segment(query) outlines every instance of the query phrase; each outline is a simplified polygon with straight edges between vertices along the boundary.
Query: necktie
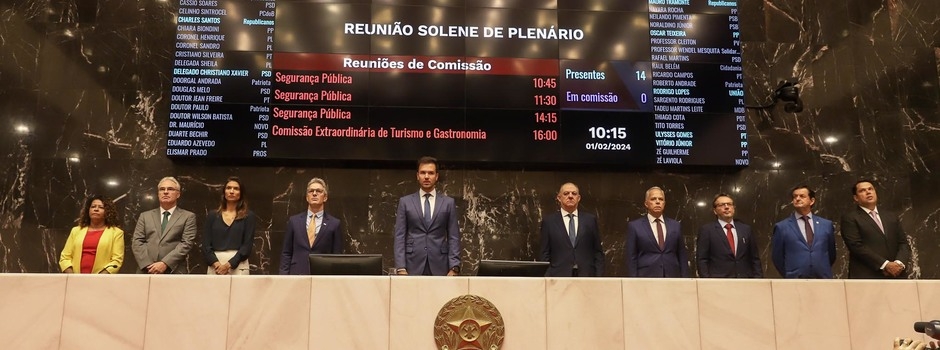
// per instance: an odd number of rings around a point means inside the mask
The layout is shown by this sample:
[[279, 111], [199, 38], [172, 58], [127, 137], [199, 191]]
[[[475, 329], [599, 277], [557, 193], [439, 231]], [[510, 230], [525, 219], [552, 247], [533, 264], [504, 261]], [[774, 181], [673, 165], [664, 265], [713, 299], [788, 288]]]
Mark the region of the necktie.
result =
[[733, 226], [731, 223], [725, 225], [727, 238], [732, 254], [735, 255], [735, 242], [732, 230]]
[[307, 234], [309, 242], [311, 246], [312, 247], [316, 237], [317, 229], [316, 221], [316, 217], [315, 215], [311, 215], [309, 225], [308, 223], [307, 230]]
[[425, 197], [424, 206], [424, 219], [429, 226], [431, 222], [431, 215], [430, 200], [431, 194], [427, 193], [423, 196]]
[[660, 250], [663, 250], [665, 245], [664, 240], [664, 233], [663, 229], [662, 222], [660, 219], [656, 219], [655, 221], [657, 225], [657, 235], [658, 245]]
[[810, 220], [808, 216], [802, 216], [802, 218], [800, 218], [804, 220], [804, 229], [805, 227], [807, 245], [812, 247], [814, 236], [812, 225], [810, 224]]
[[165, 232], [166, 227], [168, 222], [168, 219], [170, 215], [170, 212], [168, 211], [164, 211], [163, 214], [163, 216], [161, 224], [161, 233]]
[[569, 218], [568, 225], [568, 233], [570, 241], [573, 247], [575, 245], [576, 235], [576, 229], [574, 219], [574, 214], [569, 213], [567, 216]]
[[884, 228], [882, 222], [879, 217], [878, 213], [875, 211], [871, 211], [870, 213], [874, 220], [877, 225], [884, 235]]

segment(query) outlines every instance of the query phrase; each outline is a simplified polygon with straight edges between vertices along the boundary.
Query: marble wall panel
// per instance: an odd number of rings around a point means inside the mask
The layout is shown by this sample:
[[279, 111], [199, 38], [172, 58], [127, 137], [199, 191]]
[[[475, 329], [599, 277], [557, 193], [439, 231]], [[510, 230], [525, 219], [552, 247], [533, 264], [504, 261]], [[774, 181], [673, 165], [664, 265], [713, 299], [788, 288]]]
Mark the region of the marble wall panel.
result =
[[[913, 338], [912, 333], [913, 320], [919, 320], [921, 312], [918, 296], [918, 286], [913, 284], [895, 283], [888, 281], [845, 281], [845, 297], [849, 320], [865, 320], [864, 322], [849, 322], [849, 333], [852, 349], [881, 349], [887, 347], [895, 337]], [[889, 283], [892, 287], [886, 288]]]
[[61, 348], [73, 349], [130, 348], [144, 348], [144, 339], [150, 282], [150, 275], [112, 277], [107, 275], [68, 275], [64, 312], [62, 317]]
[[[260, 278], [237, 276], [231, 276], [231, 299], [228, 305], [227, 337], [226, 348], [231, 349], [287, 348], [294, 349], [307, 348], [310, 343], [310, 335], [311, 303], [317, 299], [312, 297], [311, 292], [312, 279], [304, 277], [265, 276]], [[352, 332], [340, 334], [355, 334]]]
[[[940, 5], [932, 0], [856, 1], [777, 0], [739, 2], [747, 105], [766, 105], [781, 80], [793, 77], [800, 83], [805, 110], [786, 114], [781, 107], [747, 110], [751, 166], [734, 172], [722, 169], [650, 169], [553, 166], [528, 167], [506, 164], [445, 164], [440, 189], [457, 200], [463, 239], [464, 274], [473, 275], [477, 261], [488, 258], [531, 260], [537, 256], [538, 226], [544, 213], [557, 209], [553, 199], [561, 182], [578, 182], [584, 195], [581, 208], [598, 214], [610, 277], [624, 275], [623, 236], [627, 221], [643, 214], [642, 191], [655, 184], [667, 189], [667, 215], [682, 221], [690, 253], [697, 228], [712, 219], [709, 208], [698, 206], [720, 192], [734, 193], [739, 215], [757, 229], [764, 259], [769, 251], [770, 227], [789, 213], [788, 189], [805, 181], [818, 189], [817, 212], [836, 221], [852, 203], [846, 188], [860, 176], [879, 180], [883, 206], [899, 213], [917, 251], [912, 278], [937, 278], [940, 274], [940, 246], [937, 242], [939, 199], [929, 194], [940, 166], [937, 110], [940, 106], [940, 76], [938, 68]], [[0, 3], [0, 115], [0, 163], [0, 214], [1, 272], [53, 272], [59, 246], [72, 225], [78, 200], [93, 191], [120, 197], [124, 231], [131, 232], [138, 213], [155, 206], [152, 196], [156, 182], [164, 175], [178, 175], [187, 190], [179, 205], [203, 214], [212, 208], [213, 193], [224, 177], [234, 173], [252, 181], [252, 205], [265, 227], [256, 239], [252, 273], [276, 274], [286, 218], [304, 209], [301, 188], [311, 176], [322, 176], [333, 185], [328, 210], [343, 220], [348, 252], [385, 254], [386, 265], [392, 265], [392, 235], [397, 198], [416, 190], [412, 162], [235, 162], [171, 160], [164, 156], [177, 3], [164, 1], [57, 1], [19, 0]], [[185, 267], [195, 274], [205, 271], [200, 252], [194, 250]], [[836, 275], [844, 278], [846, 252], [840, 244]], [[105, 184], [111, 176], [122, 179], [115, 188]], [[123, 272], [136, 271], [131, 258]], [[776, 276], [765, 260], [767, 276]]]
[[587, 279], [565, 278], [548, 278], [546, 281], [547, 345], [546, 349], [578, 349], [593, 348], [620, 349], [624, 347], [624, 319], [622, 306], [623, 288], [620, 279]]
[[66, 275], [42, 275], [25, 274], [18, 276], [5, 276], [0, 285], [0, 314], [8, 316], [0, 318], [0, 339], [4, 347], [25, 349], [29, 348], [38, 349], [52, 349], [60, 346], [62, 327], [62, 321], [66, 296]]

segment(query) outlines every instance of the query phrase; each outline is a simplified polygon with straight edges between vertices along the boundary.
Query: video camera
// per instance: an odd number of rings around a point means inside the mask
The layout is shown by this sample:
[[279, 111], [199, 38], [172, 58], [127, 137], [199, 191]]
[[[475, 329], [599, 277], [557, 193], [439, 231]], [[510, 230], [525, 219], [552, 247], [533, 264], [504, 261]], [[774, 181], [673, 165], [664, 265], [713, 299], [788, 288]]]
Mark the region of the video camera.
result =
[[936, 340], [940, 340], [940, 320], [934, 320], [927, 322], [915, 322], [913, 327], [915, 332], [924, 334]]

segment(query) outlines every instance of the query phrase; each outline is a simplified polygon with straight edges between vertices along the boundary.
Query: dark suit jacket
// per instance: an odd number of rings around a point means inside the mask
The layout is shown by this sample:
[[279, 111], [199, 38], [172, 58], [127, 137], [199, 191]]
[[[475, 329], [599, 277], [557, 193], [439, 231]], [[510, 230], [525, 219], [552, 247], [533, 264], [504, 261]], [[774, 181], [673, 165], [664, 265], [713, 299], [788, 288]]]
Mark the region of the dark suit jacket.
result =
[[772, 260], [778, 272], [786, 278], [824, 278], [828, 279], [833, 277], [831, 266], [835, 263], [836, 253], [834, 227], [832, 221], [813, 215], [812, 220], [812, 227], [814, 235], [813, 246], [809, 246], [800, 230], [800, 225], [804, 224], [802, 220], [798, 220], [792, 213], [789, 217], [775, 224], [772, 239]]
[[762, 269], [758, 249], [755, 238], [750, 226], [737, 220], [732, 223], [737, 233], [737, 237], [735, 254], [732, 254], [728, 241], [726, 231], [717, 220], [702, 226], [698, 232], [696, 256], [697, 264], [700, 277], [733, 278], [762, 278]]
[[550, 266], [546, 273], [546, 277], [572, 277], [572, 268], [576, 263], [579, 269], [578, 276], [583, 277], [603, 276], [605, 257], [602, 247], [596, 219], [594, 215], [579, 210], [577, 220], [578, 224], [575, 245], [572, 246], [563, 218], [560, 211], [556, 211], [543, 218], [540, 231], [541, 261], [550, 261]]
[[185, 273], [185, 269], [180, 266], [193, 246], [196, 234], [196, 220], [195, 213], [177, 207], [169, 218], [165, 231], [161, 232], [162, 217], [160, 208], [149, 210], [140, 214], [137, 222], [132, 240], [132, 250], [138, 265], [138, 272], [142, 272], [149, 265], [158, 261], [163, 261], [168, 267], [167, 273]]
[[396, 215], [394, 242], [395, 264], [397, 268], [404, 267], [410, 275], [422, 275], [428, 262], [432, 276], [445, 276], [451, 268], [460, 266], [460, 253], [461, 245], [454, 199], [437, 191], [430, 225], [426, 224], [423, 218], [422, 209], [423, 203], [419, 191], [400, 198]]
[[[849, 278], [877, 279], [890, 278], [882, 273], [880, 267], [886, 261], [900, 260], [908, 268], [911, 254], [906, 235], [901, 226], [899, 219], [895, 214], [876, 208], [886, 232], [882, 233], [872, 217], [860, 207], [856, 206], [842, 217], [841, 228], [842, 236], [849, 251]], [[896, 278], [906, 278], [906, 272]]]
[[659, 249], [657, 238], [651, 228], [647, 214], [628, 223], [626, 245], [627, 277], [689, 277], [688, 259], [679, 221], [664, 217], [666, 237], [663, 250]]
[[280, 275], [310, 275], [309, 254], [342, 254], [344, 250], [344, 238], [341, 228], [341, 221], [324, 211], [321, 227], [311, 247], [307, 234], [306, 219], [309, 211], [305, 211], [289, 218], [283, 244], [279, 271]]

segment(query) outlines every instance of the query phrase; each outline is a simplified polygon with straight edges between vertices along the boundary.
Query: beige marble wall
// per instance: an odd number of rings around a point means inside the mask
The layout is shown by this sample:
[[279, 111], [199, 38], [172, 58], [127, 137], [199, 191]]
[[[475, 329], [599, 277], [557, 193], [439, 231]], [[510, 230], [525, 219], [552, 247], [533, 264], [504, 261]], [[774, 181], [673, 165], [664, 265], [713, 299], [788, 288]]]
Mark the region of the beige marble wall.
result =
[[622, 303], [623, 293], [621, 279], [611, 278], [546, 278], [547, 345], [546, 349], [624, 349], [623, 307]]
[[469, 277], [464, 277], [391, 276], [391, 299], [389, 323], [389, 349], [400, 349], [404, 350], [419, 349], [432, 349], [436, 347], [433, 337], [433, 328], [436, 316], [444, 304], [454, 298], [469, 293]]
[[701, 348], [698, 298], [690, 297], [698, 294], [696, 280], [688, 279], [624, 279], [622, 283], [623, 287], [623, 318], [626, 349], [696, 349]]
[[62, 317], [62, 348], [75, 349], [140, 349], [144, 347], [144, 335], [149, 295], [150, 275], [129, 275], [118, 278], [108, 275], [82, 275], [72, 274], [67, 276], [64, 313]]
[[389, 349], [391, 281], [391, 277], [333, 276], [324, 276], [313, 279], [312, 290], [310, 297], [310, 338], [309, 349]]
[[848, 314], [845, 299], [845, 287], [843, 281], [834, 280], [828, 281], [815, 281], [808, 283], [804, 280], [772, 280], [774, 321], [777, 349], [821, 349], [834, 350], [851, 349]]
[[852, 350], [881, 350], [891, 348], [891, 343], [895, 337], [913, 337], [913, 322], [920, 320], [921, 312], [918, 294], [918, 284], [913, 281], [848, 280], [845, 282], [845, 295], [848, 314], [849, 332]]
[[697, 279], [702, 349], [755, 349], [770, 350], [775, 349], [774, 312], [771, 291], [771, 280]]
[[227, 348], [229, 307], [232, 277], [225, 276], [185, 275], [151, 276], [144, 343], [144, 349], [180, 349], [185, 348], [207, 350]]
[[227, 336], [226, 343], [228, 349], [304, 349], [310, 344], [311, 290], [311, 279], [305, 277], [265, 275], [261, 276], [231, 276], [231, 297], [228, 307]]
[[[940, 281], [932, 280], [919, 280], [917, 283], [918, 295], [920, 306], [920, 318], [916, 321], [923, 321], [940, 320]], [[938, 341], [924, 335], [920, 335], [924, 341]], [[902, 334], [901, 337], [918, 339], [916, 333], [909, 336]]]
[[[66, 292], [66, 274], [1, 274], [0, 279], [0, 347], [7, 349], [55, 349], [59, 347]], [[107, 327], [107, 320], [100, 320], [102, 327]]]
[[434, 349], [433, 328], [436, 315], [447, 301], [465, 294], [480, 295], [497, 306], [507, 327], [503, 349], [698, 349], [888, 349], [894, 337], [926, 339], [912, 330], [913, 322], [940, 318], [940, 281], [853, 281], [676, 279], [400, 277], [200, 276], [101, 276], [0, 274], [0, 347], [13, 349], [188, 348], [211, 349], [245, 348]]
[[477, 295], [490, 301], [499, 311], [504, 321], [505, 327], [505, 340], [502, 346], [502, 350], [547, 349], [546, 320], [547, 316], [546, 303], [546, 280], [542, 278], [519, 278], [482, 277], [469, 279], [469, 294]]

